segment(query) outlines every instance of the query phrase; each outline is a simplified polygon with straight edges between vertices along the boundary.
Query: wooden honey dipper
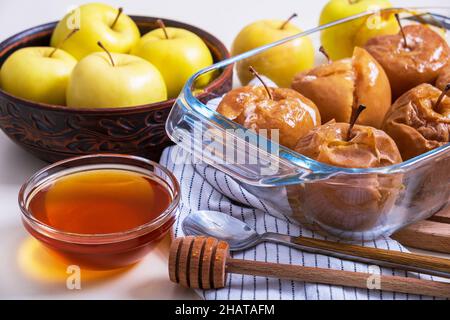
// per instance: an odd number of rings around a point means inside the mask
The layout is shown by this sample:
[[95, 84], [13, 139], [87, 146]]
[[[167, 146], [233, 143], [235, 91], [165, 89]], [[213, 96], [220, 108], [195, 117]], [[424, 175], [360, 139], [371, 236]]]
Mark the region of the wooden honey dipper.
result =
[[[171, 281], [188, 288], [201, 289], [217, 289], [225, 286], [227, 273], [232, 273], [268, 277], [306, 282], [344, 286], [368, 289], [367, 280], [373, 274], [365, 273], [282, 264], [262, 262], [249, 260], [234, 259], [229, 256], [229, 247], [227, 243], [211, 237], [197, 236], [188, 236], [175, 239], [171, 246], [169, 260], [169, 276]], [[450, 298], [450, 283], [395, 276], [379, 275], [381, 290], [395, 292]]]

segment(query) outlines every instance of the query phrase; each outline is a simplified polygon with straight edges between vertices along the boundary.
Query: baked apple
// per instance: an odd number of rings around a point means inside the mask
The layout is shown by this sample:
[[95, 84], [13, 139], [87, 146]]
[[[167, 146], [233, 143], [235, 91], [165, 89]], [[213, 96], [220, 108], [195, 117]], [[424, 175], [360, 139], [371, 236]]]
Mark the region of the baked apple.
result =
[[[450, 124], [450, 98], [448, 94], [450, 87], [448, 83], [445, 85], [441, 84], [441, 90], [428, 84], [423, 84], [410, 90], [397, 100], [388, 113], [383, 126], [384, 130], [395, 140], [401, 152], [403, 159], [407, 160], [445, 144], [449, 142]], [[449, 178], [450, 166], [450, 156], [443, 155], [439, 157], [434, 157], [433, 162], [427, 162], [423, 165], [417, 165], [413, 171], [404, 176], [403, 182], [409, 190], [409, 196], [412, 201], [407, 210], [408, 214], [418, 219], [425, 219], [439, 210], [450, 198]]]
[[385, 114], [391, 105], [391, 88], [387, 77], [383, 69], [373, 57], [363, 48], [356, 47], [353, 53], [353, 57], [324, 64], [309, 71], [300, 73], [295, 76], [291, 86], [297, 91], [314, 102], [317, 106], [320, 112], [323, 123], [329, 122], [334, 119], [338, 122], [349, 122], [353, 109], [360, 104], [364, 104], [367, 108], [363, 114], [358, 118], [358, 124], [367, 125], [380, 129]]
[[[435, 84], [436, 87], [441, 90], [445, 90], [446, 86], [450, 83], [450, 64], [447, 64], [440, 72]], [[450, 95], [449, 93], [446, 95]]]
[[445, 91], [443, 91], [429, 84], [421, 84], [402, 95], [391, 107], [387, 114], [382, 126], [383, 130], [393, 138], [399, 149], [404, 160], [407, 160], [446, 144], [450, 141], [450, 97], [444, 96], [450, 88], [448, 84]]
[[388, 35], [375, 37], [371, 39], [366, 43], [365, 48], [381, 65], [384, 69], [389, 79], [392, 89], [392, 93], [394, 100], [401, 96], [404, 93], [420, 84], [425, 83], [433, 84], [436, 80], [441, 70], [448, 62], [450, 51], [445, 39], [440, 35], [427, 26], [418, 24], [402, 27], [400, 32], [395, 35]]
[[[300, 221], [308, 221], [332, 233], [349, 232], [362, 232], [373, 228], [379, 224], [383, 216], [389, 213], [395, 202], [401, 186], [401, 176], [388, 176], [374, 174], [360, 175], [342, 174], [323, 181], [307, 183], [300, 189], [301, 217], [298, 217]], [[314, 129], [307, 135], [300, 139], [294, 150], [312, 159], [329, 165], [346, 168], [372, 168], [388, 166], [403, 162], [400, 153], [394, 141], [384, 132], [372, 127], [331, 121], [328, 123]]]
[[251, 129], [257, 132], [261, 129], [268, 129], [268, 138], [271, 139], [270, 130], [275, 129], [279, 129], [279, 140], [280, 144], [292, 149], [299, 139], [305, 135], [313, 128], [321, 124], [320, 114], [314, 103], [297, 92], [291, 89], [285, 88], [270, 88], [266, 86], [259, 76], [251, 69], [254, 73], [261, 81], [264, 86], [247, 86], [232, 90], [226, 94], [218, 106], [217, 111], [228, 118], [240, 124], [246, 128]]

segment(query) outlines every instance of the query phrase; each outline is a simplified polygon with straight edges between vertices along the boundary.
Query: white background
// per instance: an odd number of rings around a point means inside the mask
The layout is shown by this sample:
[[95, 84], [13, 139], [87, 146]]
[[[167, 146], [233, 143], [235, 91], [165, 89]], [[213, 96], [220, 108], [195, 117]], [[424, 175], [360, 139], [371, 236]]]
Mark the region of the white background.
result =
[[[64, 271], [61, 267], [48, 277], [44, 276], [46, 269], [56, 268], [47, 254], [38, 247], [36, 251], [31, 250], [33, 244], [21, 225], [17, 199], [18, 190], [26, 179], [45, 164], [12, 143], [4, 134], [0, 132], [0, 298], [87, 299], [101, 298], [144, 299], [196, 298], [195, 292], [180, 288], [170, 283], [167, 274], [167, 253], [169, 244], [167, 239], [160, 245], [139, 264], [131, 269], [116, 275], [110, 275], [105, 279], [83, 282], [81, 290], [66, 290]], [[300, 16], [294, 22], [302, 28], [307, 29], [316, 26], [321, 9], [327, 1], [323, 0], [233, 0], [224, 1], [204, 0], [127, 0], [119, 1], [97, 0], [108, 3], [116, 7], [123, 7], [127, 14], [155, 16], [183, 21], [207, 30], [223, 41], [229, 48], [233, 39], [240, 29], [250, 22], [263, 18], [284, 18], [296, 11]], [[18, 32], [36, 25], [60, 19], [72, 7], [89, 1], [63, 0], [0, 0], [0, 41]], [[391, 0], [395, 6], [417, 6], [450, 5], [449, 0]], [[85, 277], [99, 277], [99, 274], [89, 274]], [[37, 277], [34, 273], [40, 273]]]

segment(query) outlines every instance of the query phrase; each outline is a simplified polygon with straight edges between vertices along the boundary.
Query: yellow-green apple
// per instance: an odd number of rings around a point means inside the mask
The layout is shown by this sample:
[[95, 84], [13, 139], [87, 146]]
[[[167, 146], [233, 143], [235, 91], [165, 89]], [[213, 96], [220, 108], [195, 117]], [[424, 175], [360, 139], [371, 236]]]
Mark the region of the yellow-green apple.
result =
[[375, 14], [367, 18], [366, 22], [359, 30], [355, 35], [353, 44], [356, 46], [362, 47], [371, 39], [378, 36], [396, 34], [400, 29], [398, 24], [395, 18], [395, 11], [388, 11], [382, 12], [381, 11], [379, 15]]
[[[362, 46], [371, 38], [380, 35], [391, 34], [395, 34], [399, 31], [399, 27], [394, 16], [395, 11], [383, 13], [375, 13], [367, 18], [363, 18], [352, 21], [326, 29], [321, 32], [321, 43], [329, 55], [332, 60], [336, 60], [352, 56], [353, 50], [355, 46]], [[322, 25], [370, 10], [375, 11], [380, 9], [393, 7], [389, 0], [330, 0], [322, 10], [319, 23]]]
[[[161, 73], [166, 83], [169, 98], [174, 98], [179, 94], [186, 81], [196, 72], [212, 64], [213, 60], [211, 53], [206, 45], [200, 37], [190, 31], [178, 28], [169, 27], [165, 27], [161, 20], [159, 20], [160, 28], [151, 31], [142, 37], [135, 47], [132, 50], [132, 54], [142, 57], [156, 66]], [[212, 74], [202, 78], [202, 83], [196, 83], [200, 86], [208, 83]]]
[[15, 51], [5, 62], [0, 70], [1, 86], [3, 90], [18, 97], [37, 102], [59, 105], [65, 105], [66, 101], [66, 90], [69, 77], [77, 62], [73, 56], [63, 50], [49, 47], [27, 47]]
[[105, 4], [95, 3], [82, 5], [64, 17], [57, 25], [53, 33], [51, 40], [51, 45], [55, 47], [59, 45], [68, 34], [75, 28], [79, 28], [80, 31], [61, 45], [61, 48], [70, 53], [79, 60], [91, 53], [99, 51], [96, 41], [101, 41], [111, 52], [120, 53], [129, 53], [132, 47], [136, 44], [139, 39], [140, 35], [138, 28], [132, 19], [123, 13], [121, 8], [117, 9]]
[[87, 108], [128, 107], [163, 101], [167, 99], [167, 92], [163, 77], [156, 67], [142, 58], [126, 54], [110, 53], [105, 49], [106, 52], [99, 52], [89, 55], [81, 60], [75, 67], [69, 80], [67, 91], [67, 103], [68, 107]]
[[[252, 66], [265, 76], [276, 83], [280, 87], [289, 87], [294, 76], [298, 72], [303, 71], [312, 67], [314, 63], [314, 48], [311, 40], [307, 37], [302, 37], [290, 41], [284, 44], [270, 49], [262, 53], [238, 62], [236, 66], [238, 77], [243, 85], [247, 85], [254, 76], [249, 72], [249, 67]], [[253, 49], [299, 33], [303, 31], [288, 21], [296, 15], [292, 15], [291, 18], [285, 21], [281, 20], [261, 20], [248, 25], [241, 30], [235, 39], [232, 46], [232, 55], [237, 55]]]

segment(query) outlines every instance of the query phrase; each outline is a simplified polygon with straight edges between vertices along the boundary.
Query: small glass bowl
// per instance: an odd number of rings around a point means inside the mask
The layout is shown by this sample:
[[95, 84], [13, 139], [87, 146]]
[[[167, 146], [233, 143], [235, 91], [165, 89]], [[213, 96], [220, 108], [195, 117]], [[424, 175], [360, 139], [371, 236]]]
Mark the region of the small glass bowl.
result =
[[[86, 156], [76, 157], [61, 161], [46, 167], [35, 174], [23, 185], [19, 193], [19, 205], [22, 212], [22, 222], [29, 233], [44, 245], [61, 255], [72, 263], [91, 269], [111, 269], [123, 267], [139, 261], [169, 232], [175, 220], [175, 214], [178, 208], [180, 197], [179, 185], [172, 173], [157, 163], [140, 157], [114, 154], [96, 154]], [[40, 221], [33, 216], [29, 209], [30, 202], [37, 192], [50, 183], [69, 174], [100, 169], [113, 169], [134, 172], [152, 178], [164, 186], [171, 196], [172, 200], [168, 208], [155, 219], [145, 224], [123, 232], [99, 234], [84, 234], [72, 233], [58, 230]]]

